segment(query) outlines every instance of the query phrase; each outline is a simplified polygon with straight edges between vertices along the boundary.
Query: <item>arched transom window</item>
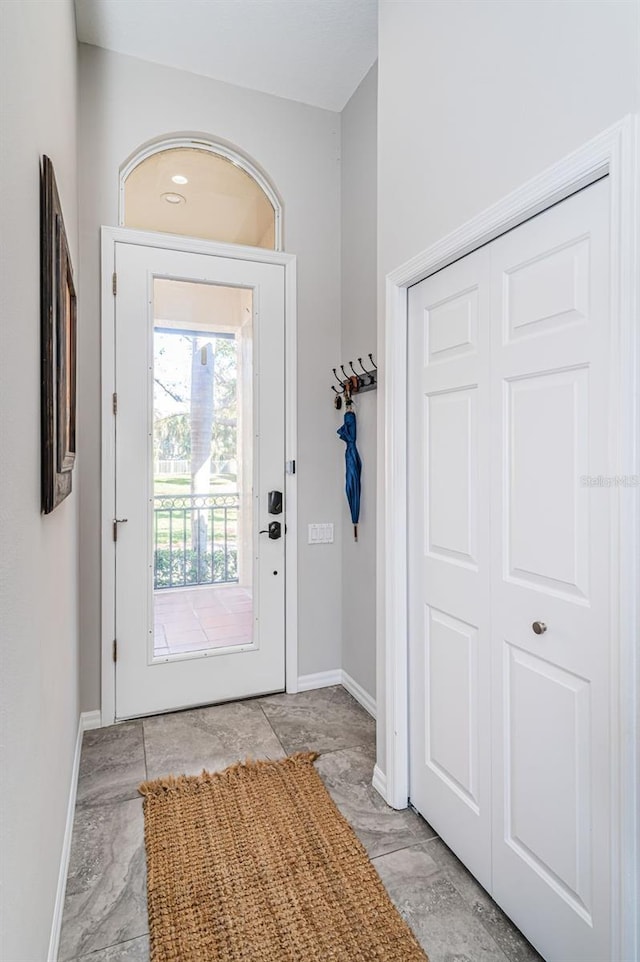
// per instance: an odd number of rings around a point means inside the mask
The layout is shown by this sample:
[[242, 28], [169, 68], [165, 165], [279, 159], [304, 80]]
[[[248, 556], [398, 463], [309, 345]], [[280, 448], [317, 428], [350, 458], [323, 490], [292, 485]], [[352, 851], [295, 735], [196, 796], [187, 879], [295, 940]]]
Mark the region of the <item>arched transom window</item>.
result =
[[121, 208], [120, 221], [123, 226], [202, 238], [223, 242], [277, 250], [281, 250], [281, 208], [277, 196], [262, 174], [244, 158], [225, 147], [193, 141], [174, 141], [155, 145], [135, 157], [123, 170], [121, 176]]

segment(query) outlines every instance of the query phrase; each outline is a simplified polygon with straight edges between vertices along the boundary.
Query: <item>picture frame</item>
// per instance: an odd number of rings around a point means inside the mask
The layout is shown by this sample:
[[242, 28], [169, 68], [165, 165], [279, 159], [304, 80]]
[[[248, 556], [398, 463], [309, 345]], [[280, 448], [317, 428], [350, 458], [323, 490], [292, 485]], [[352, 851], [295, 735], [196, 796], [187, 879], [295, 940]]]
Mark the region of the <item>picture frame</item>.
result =
[[41, 178], [41, 411], [42, 511], [49, 514], [72, 492], [72, 474], [76, 456], [76, 430], [77, 302], [72, 265], [53, 165], [46, 155], [42, 157]]

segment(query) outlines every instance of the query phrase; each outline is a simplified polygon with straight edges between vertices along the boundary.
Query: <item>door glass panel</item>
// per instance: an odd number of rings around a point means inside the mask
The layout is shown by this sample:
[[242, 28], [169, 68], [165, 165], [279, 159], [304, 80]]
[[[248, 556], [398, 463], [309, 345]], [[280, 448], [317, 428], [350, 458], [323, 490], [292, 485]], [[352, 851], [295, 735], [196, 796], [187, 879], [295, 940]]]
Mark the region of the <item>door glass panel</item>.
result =
[[154, 282], [153, 388], [153, 458], [152, 553], [154, 616], [154, 657], [161, 658], [252, 644], [253, 635], [253, 527], [252, 508], [253, 440], [252, 290], [157, 278]]

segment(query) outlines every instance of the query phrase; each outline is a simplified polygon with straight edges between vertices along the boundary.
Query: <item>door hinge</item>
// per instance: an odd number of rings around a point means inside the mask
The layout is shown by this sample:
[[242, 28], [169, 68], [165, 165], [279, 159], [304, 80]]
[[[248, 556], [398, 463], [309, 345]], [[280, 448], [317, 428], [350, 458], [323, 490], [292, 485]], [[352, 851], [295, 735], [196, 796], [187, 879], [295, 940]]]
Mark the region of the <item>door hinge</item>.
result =
[[115, 297], [117, 294], [117, 273], [113, 271], [112, 278], [112, 292]]
[[117, 414], [118, 404], [118, 399], [117, 392], [113, 392], [112, 399], [112, 406], [113, 414], [115, 415]]
[[114, 664], [116, 661], [117, 663], [117, 641], [115, 638], [113, 641], [112, 655]]
[[287, 474], [291, 475], [295, 475], [296, 471], [296, 460], [290, 460], [285, 462], [285, 470]]
[[120, 524], [127, 523], [128, 518], [123, 518], [119, 519], [115, 518], [117, 519], [113, 519], [113, 541], [116, 542], [118, 538], [118, 525]]

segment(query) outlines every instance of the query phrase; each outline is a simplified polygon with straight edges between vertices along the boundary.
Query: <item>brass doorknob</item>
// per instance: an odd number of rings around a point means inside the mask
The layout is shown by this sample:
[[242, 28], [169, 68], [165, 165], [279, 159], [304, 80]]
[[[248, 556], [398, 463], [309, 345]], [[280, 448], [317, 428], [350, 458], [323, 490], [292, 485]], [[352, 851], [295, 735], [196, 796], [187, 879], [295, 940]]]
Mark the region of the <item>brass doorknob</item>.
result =
[[545, 623], [539, 621], [535, 621], [532, 625], [533, 632], [538, 635], [542, 635], [548, 629]]

